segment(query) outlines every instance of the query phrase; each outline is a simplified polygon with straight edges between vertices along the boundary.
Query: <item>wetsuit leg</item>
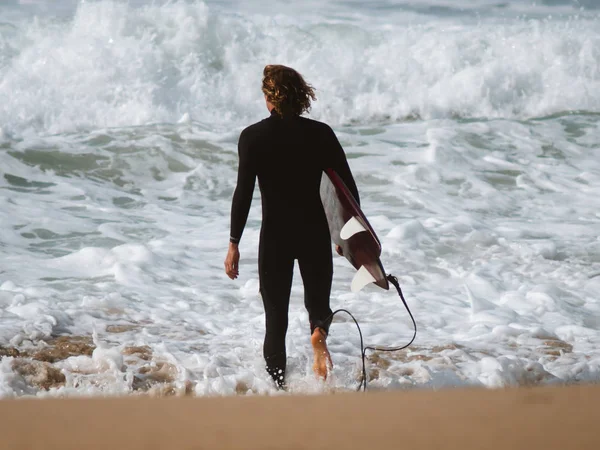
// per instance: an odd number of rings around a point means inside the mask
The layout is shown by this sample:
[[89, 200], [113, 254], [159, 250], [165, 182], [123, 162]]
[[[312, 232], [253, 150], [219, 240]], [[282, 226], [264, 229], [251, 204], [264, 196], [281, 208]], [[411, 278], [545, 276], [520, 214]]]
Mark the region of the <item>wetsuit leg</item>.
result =
[[263, 350], [267, 370], [279, 387], [284, 387], [286, 362], [286, 354], [285, 339], [288, 326], [288, 311], [293, 274], [294, 258], [288, 247], [278, 239], [261, 236], [261, 242], [259, 248], [259, 269], [260, 289], [265, 310], [266, 322], [266, 331]]
[[333, 269], [331, 245], [328, 234], [323, 234], [324, 238], [311, 244], [307, 243], [299, 253], [298, 262], [304, 286], [304, 296], [305, 306], [309, 315], [310, 327], [311, 335], [316, 327], [321, 327], [327, 334], [332, 320], [331, 316], [330, 301], [330, 296], [332, 281]]

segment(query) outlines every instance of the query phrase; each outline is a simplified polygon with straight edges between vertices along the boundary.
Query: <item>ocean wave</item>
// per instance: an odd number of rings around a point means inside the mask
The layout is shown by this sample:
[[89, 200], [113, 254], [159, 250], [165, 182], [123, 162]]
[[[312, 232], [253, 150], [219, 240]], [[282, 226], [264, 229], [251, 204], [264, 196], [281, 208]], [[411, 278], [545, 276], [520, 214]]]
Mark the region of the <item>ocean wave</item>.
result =
[[546, 116], [573, 110], [600, 112], [600, 18], [482, 20], [471, 25], [446, 18], [413, 25], [363, 21], [353, 22], [305, 17], [267, 16], [212, 8], [201, 2], [174, 2], [158, 5], [132, 6], [122, 2], [106, 1], [79, 4], [72, 18], [41, 16], [33, 20], [16, 21], [0, 28], [0, 125], [5, 136], [64, 133], [78, 130], [177, 122], [183, 118], [217, 129], [237, 127], [266, 115], [259, 86], [263, 65], [277, 62], [298, 68], [317, 89], [318, 99], [311, 116], [337, 124], [397, 121], [409, 118], [526, 118]]

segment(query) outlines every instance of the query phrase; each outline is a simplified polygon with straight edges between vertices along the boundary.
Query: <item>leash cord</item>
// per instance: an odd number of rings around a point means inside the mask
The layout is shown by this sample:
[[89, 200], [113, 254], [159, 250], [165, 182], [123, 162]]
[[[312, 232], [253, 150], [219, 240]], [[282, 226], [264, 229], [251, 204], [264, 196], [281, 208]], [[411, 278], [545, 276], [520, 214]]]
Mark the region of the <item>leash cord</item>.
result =
[[346, 309], [338, 309], [332, 313], [331, 318], [332, 318], [339, 313], [345, 313], [349, 315], [357, 327], [360, 338], [362, 369], [361, 380], [359, 385], [357, 391], [361, 390], [366, 391], [367, 387], [366, 356], [366, 351], [393, 352], [403, 350], [410, 346], [415, 340], [417, 332], [417, 326], [413, 315], [404, 297], [398, 281], [396, 277], [392, 275], [388, 275], [387, 278], [390, 283], [395, 287], [413, 323], [414, 331], [412, 338], [408, 343], [402, 346], [393, 347], [379, 346], [364, 346], [363, 334], [356, 318]]

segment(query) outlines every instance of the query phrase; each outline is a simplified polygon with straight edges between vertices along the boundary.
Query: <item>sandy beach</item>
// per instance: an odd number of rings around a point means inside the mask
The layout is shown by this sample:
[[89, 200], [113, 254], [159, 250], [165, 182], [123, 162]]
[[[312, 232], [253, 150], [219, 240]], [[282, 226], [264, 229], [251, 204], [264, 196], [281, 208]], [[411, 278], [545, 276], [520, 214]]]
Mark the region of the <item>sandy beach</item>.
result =
[[452, 449], [473, 450], [490, 449], [533, 450], [574, 449], [583, 450], [600, 448], [600, 432], [598, 428], [600, 417], [600, 386], [577, 386], [488, 390], [482, 389], [426, 390], [309, 396], [266, 396], [166, 399], [131, 398], [61, 399], [42, 400], [32, 399], [7, 400], [0, 402], [0, 411], [3, 449], [87, 450], [197, 449], [248, 450], [287, 449], [301, 450], [336, 449]]

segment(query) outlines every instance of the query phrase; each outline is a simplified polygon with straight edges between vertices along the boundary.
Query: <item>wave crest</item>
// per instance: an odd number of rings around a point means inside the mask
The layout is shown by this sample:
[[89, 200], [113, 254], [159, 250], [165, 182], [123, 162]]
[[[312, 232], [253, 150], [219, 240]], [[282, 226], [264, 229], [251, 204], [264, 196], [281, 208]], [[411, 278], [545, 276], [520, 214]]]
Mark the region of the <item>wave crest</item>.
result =
[[212, 12], [203, 2], [176, 2], [135, 8], [114, 0], [79, 4], [75, 15], [68, 20], [46, 19], [15, 23], [0, 34], [0, 121], [6, 135], [17, 133], [59, 133], [77, 130], [176, 122], [184, 117], [216, 127], [237, 127], [265, 115], [259, 83], [264, 64], [281, 63], [297, 67], [316, 88], [319, 101], [314, 104], [312, 116], [335, 124], [404, 119], [408, 117], [435, 118], [458, 117], [519, 118], [545, 116], [569, 110], [600, 111], [600, 19], [512, 20], [500, 23], [491, 19], [472, 26], [444, 21], [415, 25], [357, 24], [309, 19]]

